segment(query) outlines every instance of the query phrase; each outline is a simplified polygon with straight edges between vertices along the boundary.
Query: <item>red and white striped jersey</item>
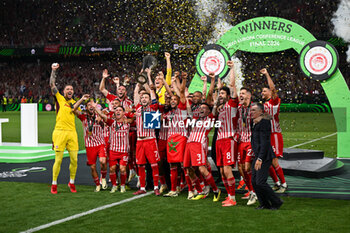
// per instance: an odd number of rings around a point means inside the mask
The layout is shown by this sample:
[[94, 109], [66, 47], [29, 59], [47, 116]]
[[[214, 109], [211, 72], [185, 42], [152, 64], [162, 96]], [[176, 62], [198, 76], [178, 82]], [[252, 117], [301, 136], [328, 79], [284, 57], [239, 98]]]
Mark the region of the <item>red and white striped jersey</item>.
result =
[[280, 127], [279, 118], [280, 105], [281, 101], [279, 97], [278, 96], [274, 99], [272, 98], [268, 101], [264, 103], [264, 111], [270, 115], [272, 116], [271, 125], [271, 132], [274, 133], [280, 133], [282, 132]]
[[[159, 139], [162, 140], [167, 140], [168, 136], [168, 129], [166, 126], [165, 128], [162, 121], [161, 123], [161, 127], [159, 131]], [[165, 112], [164, 105], [159, 105], [159, 109], [162, 114], [162, 118], [165, 119], [170, 115], [170, 112], [169, 111]]]
[[173, 135], [179, 134], [179, 135], [187, 137], [187, 131], [186, 127], [187, 113], [186, 103], [181, 103], [181, 100], [176, 109], [172, 109], [166, 119], [167, 119], [169, 128], [168, 129], [168, 137], [170, 137]]
[[[215, 119], [212, 113], [211, 112], [208, 116], [203, 119], [197, 118], [193, 118], [197, 120], [196, 121], [195, 125], [192, 128], [187, 142], [197, 142], [201, 143], [205, 146], [207, 146], [207, 137], [212, 128], [212, 123], [214, 118]], [[199, 121], [200, 123], [200, 124], [198, 123]], [[206, 148], [208, 147], [203, 147]]]
[[108, 118], [107, 123], [110, 127], [111, 131], [110, 140], [110, 150], [116, 152], [125, 153], [129, 153], [130, 148], [129, 141], [129, 137], [130, 123], [118, 122], [112, 119], [109, 119]]
[[109, 101], [112, 101], [117, 98], [121, 103], [121, 106], [125, 108], [123, 109], [128, 108], [132, 108], [133, 103], [132, 100], [128, 99], [130, 98], [125, 97], [124, 99], [120, 99], [119, 97], [110, 93], [108, 93], [106, 97]]
[[96, 147], [102, 145], [106, 144], [105, 143], [103, 135], [103, 122], [97, 122], [95, 118], [95, 116], [89, 116], [86, 114], [82, 114], [77, 117], [82, 121], [82, 122], [84, 133], [85, 148], [86, 147]]
[[250, 106], [247, 106], [247, 107], [241, 104], [238, 107], [238, 116], [239, 114], [238, 124], [240, 137], [240, 141], [243, 142], [250, 142], [251, 140], [251, 125], [252, 119], [251, 117]]
[[[110, 128], [108, 124], [106, 123], [104, 123], [104, 127], [103, 132], [104, 138], [109, 138], [110, 136]], [[113, 116], [114, 112], [110, 112], [106, 115], [108, 119], [111, 119]]]
[[152, 104], [146, 107], [142, 107], [141, 103], [137, 105], [135, 114], [136, 116], [137, 135], [138, 138], [150, 137], [151, 138], [156, 138], [155, 131], [154, 129], [144, 129], [143, 124], [143, 112], [152, 111], [157, 111], [158, 109], [158, 103], [154, 104]]
[[237, 114], [238, 98], [234, 98], [233, 100], [231, 97], [219, 111], [218, 114], [218, 119], [221, 123], [221, 125], [219, 129], [218, 128], [217, 140], [227, 138], [234, 138], [237, 132], [237, 122], [238, 116]]
[[191, 101], [189, 101], [189, 103], [191, 107], [193, 118], [199, 118], [200, 110], [201, 103], [195, 104]]

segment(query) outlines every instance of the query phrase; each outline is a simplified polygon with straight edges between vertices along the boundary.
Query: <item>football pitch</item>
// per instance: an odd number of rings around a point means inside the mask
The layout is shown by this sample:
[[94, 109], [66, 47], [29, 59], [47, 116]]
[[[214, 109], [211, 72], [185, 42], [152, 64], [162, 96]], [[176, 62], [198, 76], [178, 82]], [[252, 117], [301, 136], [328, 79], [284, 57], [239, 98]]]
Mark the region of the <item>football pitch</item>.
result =
[[[152, 193], [133, 200], [132, 189], [123, 194], [119, 192], [112, 194], [107, 191], [93, 193], [93, 186], [81, 185], [77, 185], [78, 192], [74, 194], [70, 193], [66, 184], [58, 184], [58, 195], [53, 195], [49, 192], [51, 184], [10, 182], [1, 181], [0, 186], [0, 232], [17, 232], [26, 231], [59, 220], [58, 224], [43, 229], [39, 232], [318, 232], [349, 232], [350, 201], [346, 200], [319, 199], [282, 196], [284, 204], [279, 211], [261, 210], [255, 210], [256, 206], [246, 206], [246, 200], [241, 200], [242, 194], [236, 194], [238, 205], [234, 207], [221, 207], [221, 202], [212, 202], [212, 193], [208, 198], [198, 201], [190, 201], [186, 199], [188, 192], [182, 192], [178, 198], [155, 197]], [[319, 139], [337, 132], [332, 114], [324, 113], [282, 113], [280, 117], [283, 132], [285, 147], [289, 147], [302, 144], [297, 148], [323, 150], [328, 157], [336, 157], [336, 135]], [[20, 116], [19, 112], [0, 113], [0, 118], [9, 118], [10, 122], [3, 125], [3, 142], [20, 142]], [[39, 112], [39, 143], [51, 143], [51, 135], [55, 122], [55, 115], [51, 112]], [[77, 129], [79, 137], [80, 149], [84, 149], [81, 124], [77, 120]], [[223, 193], [221, 201], [227, 196]]]

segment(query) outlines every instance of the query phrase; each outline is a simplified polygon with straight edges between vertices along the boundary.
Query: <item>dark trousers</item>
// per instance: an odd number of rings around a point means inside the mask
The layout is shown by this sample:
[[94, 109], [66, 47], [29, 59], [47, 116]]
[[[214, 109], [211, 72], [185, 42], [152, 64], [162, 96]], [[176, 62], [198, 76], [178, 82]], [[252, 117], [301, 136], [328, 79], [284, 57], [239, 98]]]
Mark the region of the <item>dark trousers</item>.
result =
[[257, 159], [254, 159], [253, 163], [252, 164], [252, 177], [251, 179], [253, 187], [256, 193], [261, 206], [270, 207], [272, 207], [280, 205], [282, 201], [281, 200], [267, 183], [267, 181], [269, 174], [269, 167], [271, 166], [272, 160], [265, 161], [263, 162], [261, 167], [258, 171], [254, 169]]

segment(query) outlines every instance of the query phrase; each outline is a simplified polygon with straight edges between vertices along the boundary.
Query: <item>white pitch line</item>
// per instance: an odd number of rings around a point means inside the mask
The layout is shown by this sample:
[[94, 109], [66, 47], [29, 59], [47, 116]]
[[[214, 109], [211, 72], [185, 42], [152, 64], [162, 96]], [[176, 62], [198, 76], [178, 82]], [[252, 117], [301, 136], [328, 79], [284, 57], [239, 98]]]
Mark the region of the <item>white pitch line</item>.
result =
[[311, 140], [300, 144], [294, 145], [288, 148], [293, 148], [301, 146], [307, 144], [320, 140], [336, 135], [338, 133], [333, 133], [322, 137]]
[[33, 228], [27, 230], [20, 233], [29, 233], [34, 232], [51, 227], [52, 226], [56, 225], [75, 219], [91, 214], [98, 211], [113, 207], [119, 205], [138, 199], [149, 195], [153, 193], [154, 192], [148, 192], [148, 193], [130, 198], [117, 202], [110, 204], [98, 207], [85, 212], [84, 212], [74, 215], [58, 220], [54, 221], [50, 223], [46, 224]]

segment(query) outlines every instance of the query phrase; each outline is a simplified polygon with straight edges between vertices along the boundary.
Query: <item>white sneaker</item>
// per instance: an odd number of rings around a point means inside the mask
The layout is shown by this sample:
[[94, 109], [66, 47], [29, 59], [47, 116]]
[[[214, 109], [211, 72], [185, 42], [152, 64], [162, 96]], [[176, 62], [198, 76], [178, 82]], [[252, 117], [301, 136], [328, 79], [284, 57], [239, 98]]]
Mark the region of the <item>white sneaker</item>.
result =
[[210, 192], [210, 186], [206, 186], [203, 188], [203, 192], [202, 193], [206, 196], [208, 196]]
[[178, 186], [176, 188], [176, 193], [179, 194], [181, 193], [181, 188], [182, 187]]
[[165, 197], [177, 197], [178, 195], [179, 194], [175, 191], [170, 191], [170, 192], [162, 196]]
[[134, 169], [130, 170], [130, 171], [128, 179], [128, 184], [136, 175], [136, 173]]
[[104, 190], [108, 188], [107, 182], [105, 178], [103, 178], [102, 180], [101, 178], [102, 189], [104, 189]]
[[193, 191], [189, 191], [188, 194], [187, 200], [188, 199], [189, 200], [193, 198], [195, 196]]
[[119, 186], [112, 186], [112, 188], [110, 192], [111, 193], [115, 193], [117, 191], [118, 187]]
[[159, 192], [160, 190], [160, 194], [164, 193], [167, 189], [167, 185], [165, 184], [163, 185], [161, 185]]
[[126, 190], [125, 186], [121, 186], [120, 188], [120, 192], [123, 193], [127, 192], [126, 191]]
[[100, 185], [96, 186], [96, 187], [94, 191], [95, 192], [99, 192], [101, 189], [101, 185]]
[[247, 203], [247, 205], [252, 205], [256, 203], [257, 199], [257, 197], [255, 193], [251, 194], [249, 199]]
[[285, 193], [286, 189], [287, 191], [288, 186], [286, 184], [285, 186], [281, 185], [279, 189], [274, 192], [279, 193]]

